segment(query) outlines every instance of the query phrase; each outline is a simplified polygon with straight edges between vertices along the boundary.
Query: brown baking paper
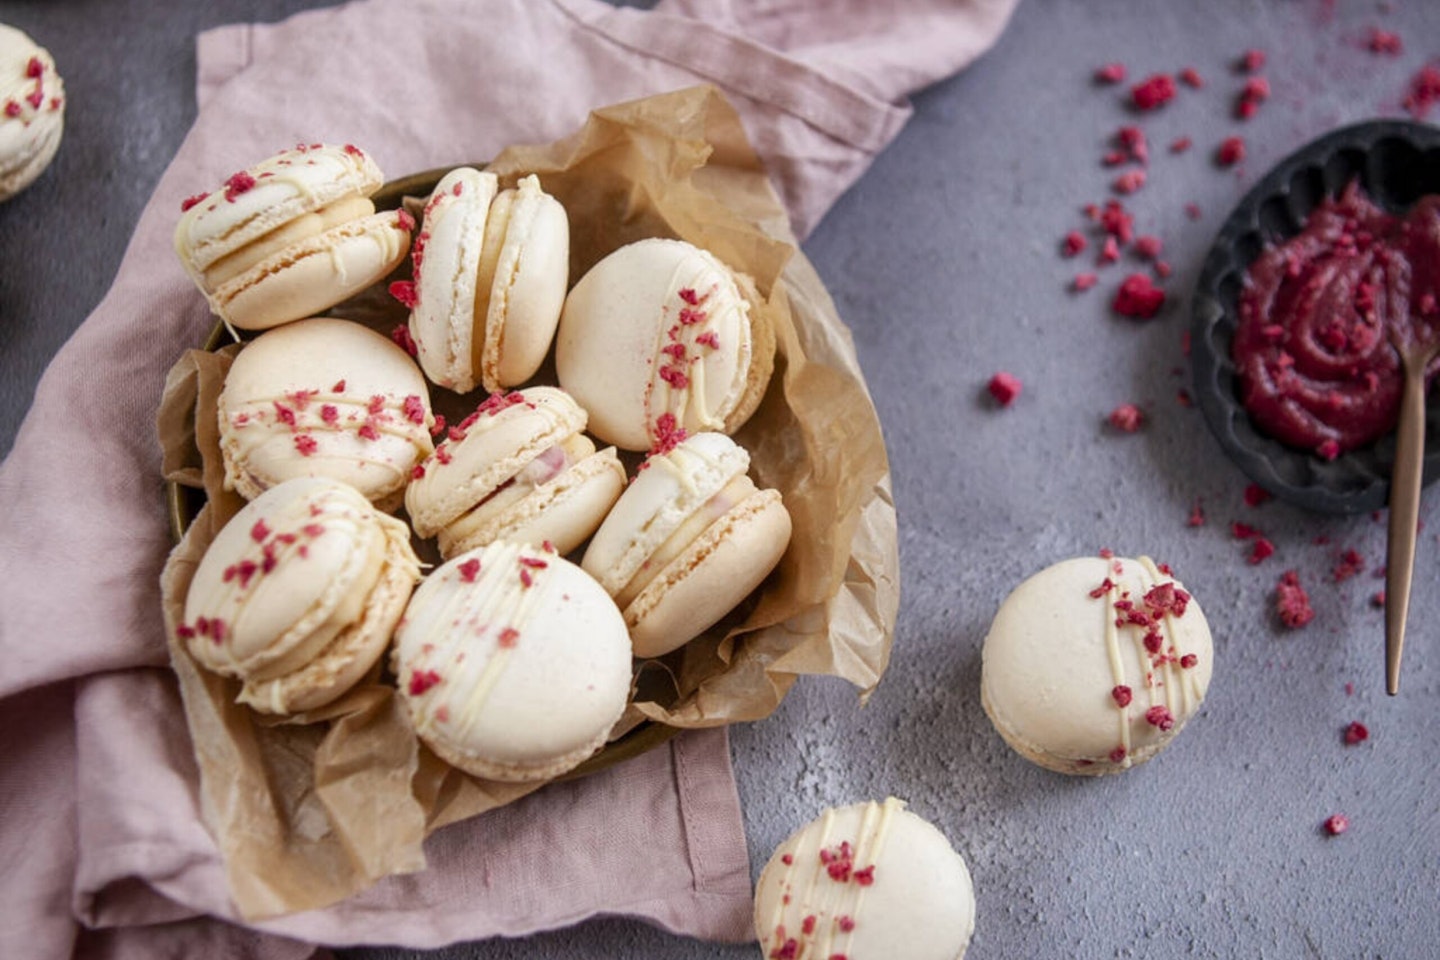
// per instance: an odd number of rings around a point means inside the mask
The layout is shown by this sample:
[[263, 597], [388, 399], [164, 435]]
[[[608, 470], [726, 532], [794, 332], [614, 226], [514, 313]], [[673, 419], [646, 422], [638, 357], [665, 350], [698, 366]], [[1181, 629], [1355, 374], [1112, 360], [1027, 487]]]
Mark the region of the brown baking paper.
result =
[[[777, 569], [739, 611], [673, 655], [641, 665], [628, 717], [587, 770], [629, 754], [619, 730], [711, 726], [768, 717], [800, 674], [846, 678], [868, 698], [887, 666], [898, 604], [898, 554], [887, 458], [877, 416], [860, 372], [851, 338], [813, 268], [799, 251], [786, 218], [733, 108], [711, 87], [701, 86], [596, 110], [577, 134], [553, 144], [507, 148], [489, 167], [507, 184], [533, 171], [566, 208], [572, 227], [572, 281], [608, 252], [645, 236], [679, 237], [707, 249], [753, 280], [777, 339], [776, 372], [758, 412], [735, 436], [751, 453], [756, 482], [780, 490], [795, 524], [791, 545]], [[242, 502], [222, 487], [214, 404], [236, 346], [214, 353], [190, 350], [171, 369], [159, 418], [166, 477], [180, 488], [203, 487], [207, 501], [168, 560], [161, 582], [170, 647], [199, 761], [205, 817], [220, 846], [237, 909], [249, 920], [322, 907], [363, 889], [383, 876], [423, 869], [422, 840], [434, 829], [512, 801], [538, 787], [486, 782], [452, 769], [418, 743], [383, 665], [341, 700], [308, 715], [276, 721], [235, 703], [239, 683], [200, 670], [175, 635], [190, 580], [205, 548]], [[378, 288], [331, 311], [386, 331], [404, 320], [404, 311]]]

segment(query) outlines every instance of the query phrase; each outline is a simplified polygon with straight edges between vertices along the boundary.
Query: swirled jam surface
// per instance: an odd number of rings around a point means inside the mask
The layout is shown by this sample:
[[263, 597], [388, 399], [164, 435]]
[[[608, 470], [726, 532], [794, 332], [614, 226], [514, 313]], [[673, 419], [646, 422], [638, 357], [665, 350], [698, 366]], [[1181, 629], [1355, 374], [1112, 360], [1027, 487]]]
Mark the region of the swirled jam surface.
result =
[[1238, 370], [1241, 400], [1259, 429], [1285, 443], [1313, 451], [1327, 459], [1369, 444], [1392, 430], [1397, 420], [1403, 372], [1391, 338], [1404, 342], [1431, 341], [1440, 334], [1440, 196], [1423, 197], [1403, 219], [1380, 210], [1353, 181], [1338, 198], [1327, 199], [1309, 215], [1300, 233], [1280, 244], [1268, 246], [1249, 268], [1239, 302], [1239, 324], [1232, 343], [1232, 357]]

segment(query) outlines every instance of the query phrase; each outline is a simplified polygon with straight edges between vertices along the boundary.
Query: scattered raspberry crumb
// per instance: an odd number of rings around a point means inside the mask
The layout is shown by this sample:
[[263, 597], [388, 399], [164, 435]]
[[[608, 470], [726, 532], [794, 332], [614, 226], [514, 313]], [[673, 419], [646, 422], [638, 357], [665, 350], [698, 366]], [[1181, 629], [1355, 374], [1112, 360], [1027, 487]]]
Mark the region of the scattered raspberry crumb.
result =
[[396, 226], [407, 233], [413, 230], [416, 226], [416, 222], [413, 216], [409, 212], [402, 208], [396, 209]]
[[1087, 239], [1078, 231], [1070, 231], [1064, 238], [1062, 246], [1062, 254], [1067, 257], [1072, 257], [1084, 251], [1088, 245]]
[[418, 349], [407, 324], [401, 323], [391, 330], [391, 339], [407, 353], [412, 357], [418, 356]]
[[308, 434], [297, 434], [294, 438], [294, 445], [297, 451], [303, 456], [310, 456], [314, 454], [318, 447], [317, 441], [313, 437]]
[[1170, 731], [1175, 725], [1174, 718], [1168, 708], [1162, 705], [1157, 705], [1147, 710], [1145, 716], [1147, 722], [1163, 731]]
[[1384, 608], [1386, 601], [1386, 590], [1380, 590], [1371, 595], [1371, 605], [1377, 608]]
[[1316, 449], [1316, 454], [1327, 462], [1335, 460], [1341, 452], [1338, 442], [1333, 439], [1327, 439], [1320, 444]]
[[1135, 160], [1143, 164], [1148, 163], [1148, 143], [1144, 132], [1139, 126], [1127, 125], [1118, 130], [1115, 138], [1117, 143]]
[[1365, 566], [1363, 559], [1356, 549], [1351, 548], [1345, 550], [1341, 555], [1339, 560], [1331, 572], [1335, 582], [1341, 582], [1363, 571]]
[[1144, 186], [1146, 179], [1146, 172], [1142, 169], [1133, 169], [1126, 172], [1117, 177], [1111, 186], [1115, 191], [1123, 195], [1133, 194]]
[[1110, 762], [1117, 764], [1121, 763], [1127, 757], [1127, 750], [1122, 746], [1117, 746], [1110, 752], [1109, 757]]
[[1096, 261], [1102, 265], [1114, 263], [1118, 261], [1120, 255], [1119, 246], [1114, 236], [1107, 236], [1104, 241], [1101, 251]]
[[837, 919], [837, 925], [842, 932], [849, 932], [854, 929], [855, 923], [853, 919], [847, 915], [843, 915]]
[[508, 649], [515, 647], [520, 635], [519, 631], [512, 627], [507, 626], [501, 630], [497, 637], [497, 646]]
[[1242, 72], [1251, 73], [1259, 72], [1265, 66], [1267, 57], [1264, 51], [1257, 49], [1250, 49], [1243, 54], [1239, 63], [1239, 68]]
[[1311, 622], [1314, 616], [1314, 611], [1310, 604], [1310, 599], [1300, 582], [1297, 571], [1290, 570], [1282, 574], [1276, 588], [1276, 609], [1282, 623], [1289, 628], [1300, 628]]
[[1251, 552], [1248, 558], [1248, 562], [1252, 565], [1258, 564], [1274, 554], [1275, 550], [1273, 543], [1264, 537], [1257, 537], [1253, 543]]
[[781, 858], [782, 863], [786, 865], [792, 865], [794, 861], [793, 855], [789, 853], [784, 853]]
[[418, 463], [411, 469], [411, 479], [416, 480], [423, 479], [426, 474], [423, 464]]
[[1378, 27], [1371, 27], [1367, 39], [1366, 46], [1372, 52], [1391, 55], [1398, 55], [1403, 52], [1403, 46], [1401, 38], [1397, 33], [1386, 31]]
[[1183, 655], [1180, 659], [1180, 664], [1183, 669], [1193, 669], [1198, 663], [1198, 656], [1192, 653]]
[[42, 76], [44, 69], [43, 64], [38, 56], [32, 56], [27, 63], [25, 77], [31, 79], [36, 79]]
[[1111, 236], [1115, 237], [1120, 243], [1129, 243], [1133, 237], [1133, 216], [1127, 212], [1118, 200], [1107, 200], [1103, 210], [1097, 211], [1097, 217], [1104, 231]]
[[1182, 407], [1189, 408], [1193, 406], [1193, 400], [1188, 390], [1182, 388], [1177, 391], [1176, 398], [1177, 403]]
[[1078, 274], [1072, 279], [1071, 288], [1076, 292], [1084, 292], [1094, 287], [1098, 282], [1098, 274], [1087, 272]]
[[1231, 166], [1243, 160], [1246, 153], [1246, 146], [1243, 138], [1236, 136], [1231, 136], [1222, 141], [1216, 152], [1216, 162], [1222, 166]]
[[1132, 702], [1133, 694], [1131, 688], [1125, 685], [1116, 685], [1111, 692], [1112, 697], [1117, 705], [1122, 708], [1126, 707]]
[[1113, 309], [1121, 315], [1139, 319], [1151, 319], [1158, 313], [1165, 301], [1165, 295], [1163, 290], [1154, 286], [1147, 274], [1135, 273], [1127, 277], [1122, 283], [1112, 303]]
[[412, 423], [418, 425], [423, 425], [425, 421], [425, 412], [423, 400], [417, 395], [408, 395], [403, 399], [402, 409], [406, 418]]
[[1347, 831], [1349, 827], [1348, 817], [1342, 814], [1334, 814], [1327, 818], [1323, 824], [1323, 828], [1328, 835], [1333, 836], [1337, 836]]
[[252, 526], [250, 534], [252, 539], [256, 542], [262, 542], [270, 535], [271, 530], [263, 519], [260, 519]]
[[358, 431], [359, 436], [370, 441], [378, 441], [380, 438], [380, 434], [377, 428], [373, 422], [368, 421], [360, 427]]
[[1246, 505], [1252, 507], [1257, 507], [1269, 500], [1273, 498], [1271, 494], [1257, 483], [1251, 483], [1245, 488], [1243, 496]]
[[185, 212], [202, 202], [211, 195], [207, 192], [203, 192], [191, 196], [184, 199], [181, 204], [181, 211]]
[[1232, 536], [1236, 539], [1244, 540], [1261, 535], [1256, 528], [1242, 522], [1237, 521], [1232, 523], [1231, 528]]
[[1157, 109], [1170, 101], [1176, 95], [1176, 87], [1173, 77], [1167, 74], [1155, 74], [1131, 88], [1131, 98], [1134, 105], [1141, 110]]
[[1173, 154], [1178, 154], [1188, 151], [1193, 144], [1192, 138], [1188, 136], [1180, 136], [1170, 142], [1169, 151]]
[[1412, 77], [1409, 90], [1403, 101], [1405, 108], [1419, 120], [1427, 117], [1432, 107], [1440, 98], [1440, 69], [1433, 65], [1426, 65]]
[[4, 112], [6, 116], [11, 118], [18, 117], [21, 113], [23, 109], [19, 102], [12, 99], [7, 101], [4, 108]]
[[255, 186], [256, 180], [252, 175], [245, 171], [241, 171], [234, 174], [225, 181], [225, 198], [227, 202], [233, 202], [239, 196], [247, 192]]
[[1137, 432], [1141, 427], [1144, 419], [1142, 411], [1134, 403], [1125, 403], [1112, 410], [1108, 417], [1108, 422], [1117, 430], [1127, 433]]
[[402, 280], [391, 282], [388, 288], [390, 295], [408, 309], [414, 309], [418, 301], [417, 288], [415, 282]]
[[1163, 249], [1163, 243], [1160, 238], [1148, 234], [1137, 237], [1133, 248], [1136, 254], [1144, 258], [1153, 260], [1159, 257]]
[[852, 875], [855, 882], [861, 886], [871, 886], [874, 882], [875, 867], [873, 864], [855, 872]]
[[1202, 215], [1202, 211], [1199, 205], [1193, 202], [1189, 202], [1185, 204], [1184, 209], [1187, 217], [1192, 220], [1198, 220]]
[[1156, 259], [1153, 265], [1157, 277], [1161, 279], [1166, 279], [1172, 274], [1173, 270], [1169, 262], [1165, 260]]
[[1127, 69], [1123, 63], [1115, 62], [1105, 64], [1095, 71], [1094, 78], [1098, 83], [1107, 84], [1117, 84], [1123, 82], [1127, 75]]
[[1181, 81], [1193, 89], [1202, 89], [1205, 85], [1205, 81], [1198, 71], [1192, 67], [1186, 67], [1179, 74]]
[[1022, 388], [1022, 384], [1020, 380], [1011, 374], [1002, 371], [993, 375], [987, 385], [987, 390], [996, 402], [1003, 407], [1007, 407], [1020, 395]]
[[1368, 728], [1362, 723], [1358, 721], [1353, 721], [1344, 728], [1344, 742], [1348, 745], [1356, 745], [1367, 740], [1369, 736]]
[[473, 557], [460, 564], [457, 569], [463, 582], [474, 583], [481, 567], [479, 559]]
[[1199, 527], [1205, 525], [1206, 519], [1203, 510], [1202, 502], [1197, 499], [1192, 506], [1187, 521], [1187, 527]]
[[1235, 114], [1240, 119], [1248, 119], [1254, 115], [1258, 109], [1259, 105], [1270, 97], [1270, 87], [1267, 79], [1260, 76], [1255, 76], [1246, 81], [1236, 101]]

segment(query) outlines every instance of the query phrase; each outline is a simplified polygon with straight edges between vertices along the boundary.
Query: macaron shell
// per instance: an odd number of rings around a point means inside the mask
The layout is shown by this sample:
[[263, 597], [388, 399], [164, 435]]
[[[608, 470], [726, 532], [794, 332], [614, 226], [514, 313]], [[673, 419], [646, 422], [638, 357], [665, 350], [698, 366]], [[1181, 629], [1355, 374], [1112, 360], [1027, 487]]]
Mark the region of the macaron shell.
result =
[[761, 490], [736, 506], [707, 528], [685, 551], [656, 576], [624, 611], [636, 657], [659, 657], [685, 644], [730, 612], [765, 579], [784, 554], [792, 532], [792, 523], [778, 490]]
[[464, 167], [450, 171], [439, 181], [427, 201], [421, 223], [421, 236], [415, 269], [416, 300], [409, 323], [422, 369], [434, 383], [461, 394], [473, 391], [477, 381], [473, 355], [477, 328], [484, 318], [477, 315], [477, 277], [490, 208], [499, 188], [496, 175]]
[[368, 154], [352, 145], [306, 144], [270, 157], [244, 172], [254, 183], [241, 191], [220, 186], [181, 215], [174, 236], [174, 245], [181, 262], [194, 277], [204, 272], [210, 265], [300, 215], [313, 212], [345, 196], [370, 196], [383, 184], [383, 174]]
[[[754, 923], [763, 956], [844, 957], [848, 960], [958, 960], [966, 953], [974, 930], [976, 905], [973, 883], [963, 858], [938, 828], [904, 808], [904, 803], [891, 797], [882, 804], [871, 802], [829, 810], [790, 836], [773, 853], [756, 883]], [[785, 953], [788, 941], [796, 943], [792, 952]]]
[[661, 545], [711, 499], [737, 477], [745, 475], [749, 466], [749, 453], [722, 434], [704, 433], [691, 436], [667, 453], [649, 458], [616, 504], [588, 546], [581, 565], [613, 595], [619, 594]]
[[630, 645], [619, 610], [594, 580], [563, 558], [529, 546], [502, 541], [455, 557], [433, 572], [414, 593], [397, 637], [392, 666], [418, 735], [436, 754], [461, 769], [483, 777], [507, 780], [546, 779], [574, 766], [600, 746], [624, 709], [630, 686]]
[[[31, 184], [48, 166], [58, 149], [63, 134], [65, 105], [64, 86], [50, 54], [22, 31], [0, 23], [0, 106], [14, 104], [14, 116], [0, 110], [0, 203], [10, 198]], [[40, 64], [39, 77], [29, 76], [32, 59]]]
[[570, 553], [592, 535], [626, 487], [626, 472], [613, 447], [608, 447], [573, 465], [551, 481], [538, 487], [518, 503], [511, 505], [497, 516], [473, 513], [463, 516], [438, 533], [438, 546], [442, 556], [449, 557], [502, 539], [539, 545], [548, 541], [561, 556]]
[[429, 537], [464, 514], [540, 454], [585, 428], [586, 412], [560, 390], [550, 387], [534, 387], [508, 395], [524, 399], [491, 413], [483, 413], [465, 427], [462, 439], [442, 441], [441, 449], [423, 464], [424, 475], [411, 481], [405, 492], [405, 506], [418, 536]]
[[525, 382], [541, 368], [553, 342], [568, 287], [569, 269], [569, 222], [561, 203], [541, 190], [537, 176], [522, 177], [516, 189], [504, 191], [496, 200], [496, 206], [504, 202], [506, 227], [495, 270], [486, 313], [481, 369], [483, 387], [492, 392]]
[[746, 371], [745, 383], [733, 408], [724, 420], [723, 432], [733, 436], [754, 414], [763, 400], [773, 374], [777, 340], [773, 322], [769, 314], [757, 306], [762, 300], [751, 279], [743, 274], [736, 274], [736, 281], [751, 306], [748, 314], [751, 342], [750, 362]]
[[[1158, 584], [1183, 585], [1158, 570], [1148, 559], [1082, 557], [1056, 563], [1025, 580], [1003, 601], [982, 647], [982, 704], [998, 733], [1016, 752], [1043, 767], [1067, 774], [1095, 775], [1118, 772], [1150, 759], [1169, 744], [1201, 706], [1214, 667], [1211, 634], [1202, 610], [1192, 597], [1181, 616], [1165, 615], [1162, 629], [1164, 644], [1158, 655], [1145, 649], [1141, 628], [1114, 624], [1122, 615], [1113, 604], [1126, 593], [1139, 609], [1144, 595]], [[1168, 709], [1175, 723], [1168, 732], [1145, 720], [1148, 709], [1158, 706]], [[1120, 685], [1130, 688], [1132, 701], [1122, 708], [1111, 692]], [[1113, 762], [1109, 756], [1117, 747], [1125, 749], [1123, 758]], [[1178, 661], [1187, 654], [1197, 658], [1188, 669]], [[1091, 597], [1108, 580], [1114, 587]]]
[[214, 312], [233, 327], [248, 330], [263, 330], [319, 313], [382, 280], [401, 263], [409, 249], [410, 235], [397, 211], [387, 211], [339, 225], [274, 254], [217, 288], [209, 299]]
[[597, 263], [579, 280], [566, 298], [556, 338], [556, 366], [559, 382], [589, 411], [591, 433], [625, 450], [646, 451], [656, 438], [656, 422], [668, 411], [687, 432], [721, 431], [745, 394], [752, 354], [750, 307], [727, 267], [709, 253], [680, 240], [647, 239], [620, 248]]
[[428, 428], [432, 422], [425, 379], [412, 359], [388, 338], [359, 324], [336, 318], [310, 318], [270, 330], [244, 346], [228, 371], [218, 404], [220, 442], [227, 484], [249, 500], [284, 480], [304, 476], [327, 476], [348, 483], [377, 503], [401, 494], [416, 463], [434, 451]]

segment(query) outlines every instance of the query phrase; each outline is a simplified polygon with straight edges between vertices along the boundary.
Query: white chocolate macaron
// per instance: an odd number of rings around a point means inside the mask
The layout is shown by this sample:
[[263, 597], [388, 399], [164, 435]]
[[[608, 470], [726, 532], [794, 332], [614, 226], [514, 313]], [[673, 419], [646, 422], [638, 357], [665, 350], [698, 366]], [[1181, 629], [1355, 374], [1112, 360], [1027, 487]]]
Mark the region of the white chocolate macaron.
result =
[[406, 525], [380, 512], [353, 488], [329, 478], [300, 478], [275, 486], [240, 510], [218, 534], [202, 558], [189, 589], [179, 635], [197, 661], [211, 671], [243, 680], [239, 701], [269, 714], [289, 714], [313, 709], [335, 700], [361, 679], [382, 656], [419, 576], [419, 562], [411, 549]]
[[623, 612], [638, 657], [657, 657], [684, 645], [733, 610], [774, 569], [787, 548], [793, 525], [778, 490], [760, 490], [748, 476], [749, 454], [723, 433], [701, 433], [687, 438], [681, 433], [649, 457], [593, 536], [581, 563], [615, 598]]
[[548, 542], [562, 555], [574, 550], [594, 532], [625, 487], [626, 475], [613, 446], [597, 452], [594, 443], [583, 434], [587, 414], [571, 398], [558, 388], [540, 386], [491, 396], [470, 416], [452, 429], [430, 457], [419, 465], [404, 499], [414, 529], [422, 537], [436, 536], [444, 558], [502, 539], [539, 545]]
[[50, 54], [19, 29], [0, 23], [0, 202], [7, 200], [30, 185], [50, 164], [61, 142], [64, 127], [65, 97], [63, 84]]
[[870, 802], [830, 809], [789, 837], [773, 854], [757, 881], [754, 925], [764, 957], [797, 960], [961, 960], [974, 930], [976, 907], [973, 885], [965, 861], [939, 829], [905, 808], [904, 802], [890, 797], [882, 803]]
[[250, 500], [279, 482], [298, 476], [329, 476], [347, 483], [386, 509], [397, 507], [417, 463], [434, 451], [429, 429], [434, 423], [424, 377], [408, 354], [388, 338], [360, 324], [337, 318], [310, 318], [267, 331], [243, 347], [227, 373], [218, 404], [218, 422], [226, 485]]
[[366, 152], [352, 145], [301, 144], [229, 177], [220, 188], [185, 199], [173, 242], [180, 261], [207, 298], [213, 312], [236, 329], [262, 330], [319, 313], [383, 279], [402, 262], [409, 248], [414, 219], [402, 209], [377, 213], [369, 197], [382, 185], [382, 172]]
[[645, 239], [620, 248], [593, 265], [567, 296], [556, 340], [556, 366], [559, 383], [590, 412], [590, 431], [602, 440], [630, 451], [647, 451], [663, 436], [665, 420], [690, 433], [709, 431], [733, 434], [760, 404], [773, 368], [774, 332], [749, 302], [758, 297], [748, 279], [734, 273], [712, 254], [678, 239]]
[[1101, 556], [1070, 559], [1050, 566], [1025, 580], [1004, 600], [985, 639], [982, 656], [981, 702], [997, 731], [1016, 752], [1039, 765], [1061, 773], [1095, 775], [1119, 772], [1152, 758], [1168, 745], [1201, 706], [1212, 673], [1212, 639], [1203, 611], [1166, 568], [1149, 560]]
[[569, 278], [569, 224], [561, 203], [542, 190], [536, 175], [522, 177], [514, 189], [500, 190], [497, 175], [460, 167], [442, 177], [427, 201], [412, 256], [413, 280], [392, 285], [392, 292], [411, 308], [410, 329], [422, 368], [434, 383], [461, 394], [471, 392], [479, 382], [490, 393], [530, 380], [542, 364], [553, 340]]
[[623, 621], [613, 602], [587, 573], [557, 555], [530, 545], [501, 541], [454, 557], [429, 575], [414, 594], [396, 638], [391, 664], [418, 736], [441, 759], [478, 777], [506, 781], [548, 780], [575, 767], [601, 747], [625, 708], [631, 681], [631, 652]]

